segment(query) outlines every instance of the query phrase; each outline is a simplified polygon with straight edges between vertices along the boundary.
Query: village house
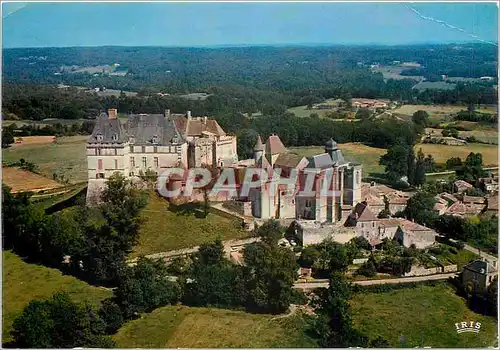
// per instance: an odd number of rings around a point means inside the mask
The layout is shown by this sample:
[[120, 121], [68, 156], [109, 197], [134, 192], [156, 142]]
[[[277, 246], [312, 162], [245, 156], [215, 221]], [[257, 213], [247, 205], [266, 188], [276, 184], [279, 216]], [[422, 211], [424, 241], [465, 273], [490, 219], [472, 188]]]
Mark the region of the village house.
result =
[[488, 193], [497, 192], [499, 187], [498, 186], [498, 179], [493, 177], [489, 177], [485, 178], [479, 178], [477, 182], [476, 187], [479, 188], [484, 192]]
[[498, 274], [496, 264], [494, 265], [489, 262], [485, 260], [474, 260], [468, 264], [463, 267], [462, 276], [462, 281], [463, 285], [469, 293], [474, 293], [479, 295], [483, 295], [486, 293], [489, 286], [494, 280]]
[[475, 188], [472, 185], [467, 182], [463, 180], [457, 180], [453, 183], [455, 192], [460, 193], [466, 192], [469, 189]]
[[400, 218], [378, 219], [374, 216], [366, 202], [362, 202], [357, 204], [345, 222], [345, 226], [353, 228], [357, 236], [364, 237], [374, 247], [380, 244], [386, 238], [391, 240], [395, 239], [407, 248], [413, 245], [419, 249], [425, 248], [435, 243], [435, 238], [437, 234], [434, 230], [405, 219]]

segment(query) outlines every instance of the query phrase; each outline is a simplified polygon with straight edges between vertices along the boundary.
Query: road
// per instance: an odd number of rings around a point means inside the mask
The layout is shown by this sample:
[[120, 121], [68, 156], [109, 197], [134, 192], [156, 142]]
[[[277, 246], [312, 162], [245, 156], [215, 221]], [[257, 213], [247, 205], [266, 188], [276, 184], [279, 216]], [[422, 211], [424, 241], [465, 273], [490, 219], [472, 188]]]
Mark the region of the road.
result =
[[[452, 277], [456, 275], [456, 273], [449, 273], [445, 274], [440, 274], [424, 276], [412, 277], [397, 278], [376, 280], [354, 281], [351, 283], [364, 286], [367, 285], [390, 284], [406, 283], [445, 279]], [[309, 290], [317, 288], [328, 288], [329, 282], [323, 282], [317, 283], [311, 282], [313, 283], [298, 283], [294, 284], [294, 288], [298, 289]]]
[[498, 259], [497, 257], [496, 257], [479, 250], [465, 243], [464, 248], [465, 249], [474, 253], [480, 256], [481, 257], [483, 257], [491, 263], [493, 263], [495, 266]]

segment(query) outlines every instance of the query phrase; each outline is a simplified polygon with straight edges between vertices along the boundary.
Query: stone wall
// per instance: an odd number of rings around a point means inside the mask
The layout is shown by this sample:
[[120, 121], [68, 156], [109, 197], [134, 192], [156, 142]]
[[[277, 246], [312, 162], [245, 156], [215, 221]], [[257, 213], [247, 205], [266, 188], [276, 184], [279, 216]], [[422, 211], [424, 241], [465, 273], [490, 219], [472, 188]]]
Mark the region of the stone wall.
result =
[[457, 265], [447, 265], [447, 266], [428, 268], [426, 269], [425, 267], [421, 266], [412, 266], [411, 270], [408, 274], [407, 272], [404, 276], [406, 277], [421, 276], [436, 274], [443, 273], [457, 272]]

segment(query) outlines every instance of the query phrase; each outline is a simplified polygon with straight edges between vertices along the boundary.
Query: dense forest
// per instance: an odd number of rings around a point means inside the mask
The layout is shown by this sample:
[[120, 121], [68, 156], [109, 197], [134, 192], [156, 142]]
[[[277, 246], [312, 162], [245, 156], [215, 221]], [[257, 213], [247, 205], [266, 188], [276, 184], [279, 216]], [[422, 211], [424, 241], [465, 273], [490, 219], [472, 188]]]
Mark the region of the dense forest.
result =
[[[424, 76], [445, 74], [451, 77], [467, 77], [496, 76], [497, 51], [490, 45], [471, 44], [467, 45], [374, 46], [370, 47], [340, 46], [308, 47], [259, 47], [201, 48], [122, 47], [3, 49], [3, 71], [4, 83], [55, 84], [62, 83], [73, 86], [95, 87], [104, 86], [113, 89], [138, 92], [142, 95], [159, 92], [174, 94], [204, 91], [214, 94], [227, 96], [226, 101], [222, 96], [220, 103], [237, 105], [255, 112], [260, 111], [262, 102], [292, 106], [302, 105], [327, 98], [340, 96], [349, 97], [384, 98], [408, 101], [419, 100], [419, 92], [411, 89], [415, 82], [411, 79], [385, 81], [381, 73], [374, 73], [368, 67], [374, 63], [386, 65], [394, 61], [407, 62], [417, 62], [422, 65], [418, 72]], [[74, 65], [82, 67], [115, 64], [128, 68], [128, 74], [124, 76], [112, 76], [97, 74], [61, 72], [61, 67]], [[455, 102], [460, 99], [450, 94], [439, 98]], [[484, 89], [493, 96], [491, 83], [482, 83]], [[410, 69], [402, 74], [413, 73]], [[424, 93], [423, 100], [429, 99]]]

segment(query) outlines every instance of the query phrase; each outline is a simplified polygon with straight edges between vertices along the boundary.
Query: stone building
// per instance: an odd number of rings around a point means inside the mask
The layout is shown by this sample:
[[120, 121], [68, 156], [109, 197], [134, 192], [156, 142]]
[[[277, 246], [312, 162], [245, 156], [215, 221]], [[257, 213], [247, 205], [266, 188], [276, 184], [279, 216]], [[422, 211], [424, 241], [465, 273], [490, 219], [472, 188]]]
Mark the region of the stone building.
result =
[[[289, 178], [292, 171], [296, 171], [298, 175], [295, 181], [295, 188], [293, 192], [288, 191], [286, 184], [278, 184], [272, 179], [267, 179], [263, 182], [262, 187], [251, 191], [248, 198], [252, 203], [252, 215], [257, 218], [266, 219], [285, 219], [308, 220], [319, 222], [336, 222], [350, 213], [351, 208], [359, 202], [361, 197], [361, 178], [362, 166], [345, 161], [341, 151], [331, 138], [325, 145], [325, 153], [306, 158], [289, 152], [287, 150], [277, 135], [271, 135], [264, 144], [260, 136], [254, 148], [254, 166], [264, 169], [271, 174], [273, 170], [280, 169], [282, 178]], [[308, 196], [298, 195], [300, 190], [304, 188], [308, 175], [314, 173], [312, 194]], [[336, 193], [332, 196], [321, 195], [321, 189], [325, 187]], [[274, 186], [279, 190], [274, 193], [269, 190]]]
[[496, 264], [494, 265], [485, 260], [474, 260], [468, 264], [463, 267], [462, 276], [462, 282], [464, 286], [468, 292], [480, 295], [484, 295], [486, 293], [489, 286], [494, 280], [498, 274]]
[[87, 142], [88, 182], [87, 202], [95, 202], [106, 181], [113, 173], [118, 172], [127, 178], [135, 178], [142, 172], [149, 170], [159, 174], [166, 169], [172, 167], [185, 168], [204, 165], [213, 166], [224, 166], [237, 162], [236, 145], [236, 137], [227, 135], [215, 120], [206, 117], [192, 118], [190, 110], [185, 114], [171, 114], [169, 110], [162, 114], [131, 114], [125, 122], [119, 121], [116, 109], [109, 109], [107, 115], [103, 113], [97, 118], [95, 127]]

